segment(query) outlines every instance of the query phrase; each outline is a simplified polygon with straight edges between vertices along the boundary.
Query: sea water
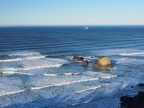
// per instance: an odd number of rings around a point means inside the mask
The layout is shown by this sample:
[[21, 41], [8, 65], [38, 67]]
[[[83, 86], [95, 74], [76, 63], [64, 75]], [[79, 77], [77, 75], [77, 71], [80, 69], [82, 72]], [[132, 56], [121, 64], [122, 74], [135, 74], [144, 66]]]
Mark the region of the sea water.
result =
[[[62, 26], [56, 27], [0, 27], [0, 107], [5, 108], [62, 108], [60, 107], [67, 108], [120, 108], [120, 97], [124, 95], [134, 95], [139, 91], [144, 90], [136, 85], [140, 83], [144, 83], [144, 26], [89, 26], [89, 30], [84, 30], [82, 26]], [[114, 67], [110, 71], [100, 70], [92, 67], [92, 65], [97, 59], [105, 56], [110, 58]], [[89, 63], [88, 67], [83, 67], [80, 62], [76, 62], [72, 60], [72, 56], [82, 56], [86, 61], [87, 59]]]

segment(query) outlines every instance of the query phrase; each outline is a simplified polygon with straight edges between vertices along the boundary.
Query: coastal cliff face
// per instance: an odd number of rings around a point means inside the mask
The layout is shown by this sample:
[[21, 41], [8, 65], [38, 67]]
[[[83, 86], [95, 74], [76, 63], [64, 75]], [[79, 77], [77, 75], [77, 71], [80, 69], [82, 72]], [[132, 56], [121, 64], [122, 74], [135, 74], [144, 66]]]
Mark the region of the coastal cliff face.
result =
[[93, 65], [94, 67], [102, 69], [112, 68], [113, 67], [111, 61], [109, 57], [104, 57], [102, 58], [101, 58], [95, 61], [95, 63]]

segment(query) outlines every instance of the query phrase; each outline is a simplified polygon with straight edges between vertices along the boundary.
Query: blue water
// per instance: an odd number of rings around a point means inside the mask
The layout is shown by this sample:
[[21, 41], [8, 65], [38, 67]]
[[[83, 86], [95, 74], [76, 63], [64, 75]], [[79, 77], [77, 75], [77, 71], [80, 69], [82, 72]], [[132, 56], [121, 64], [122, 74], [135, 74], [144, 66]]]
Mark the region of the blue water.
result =
[[[109, 108], [120, 108], [120, 103], [119, 98], [123, 95], [134, 95], [139, 91], [144, 89], [137, 86], [138, 83], [143, 83], [144, 75], [144, 26], [89, 26], [89, 30], [84, 30], [82, 26], [60, 26], [58, 27], [0, 27], [0, 97], [0, 107], [5, 108], [62, 108]], [[114, 68], [108, 71], [104, 70], [99, 70], [92, 67], [92, 64], [99, 58], [104, 56], [110, 57]], [[89, 67], [83, 67], [80, 62], [76, 62], [72, 60], [73, 55], [82, 56], [89, 61]]]

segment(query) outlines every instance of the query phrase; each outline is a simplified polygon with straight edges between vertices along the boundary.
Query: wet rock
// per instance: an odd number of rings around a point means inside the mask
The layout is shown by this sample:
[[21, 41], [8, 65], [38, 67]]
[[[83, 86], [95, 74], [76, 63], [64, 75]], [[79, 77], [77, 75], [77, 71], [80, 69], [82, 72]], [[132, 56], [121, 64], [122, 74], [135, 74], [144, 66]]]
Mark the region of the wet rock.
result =
[[120, 98], [121, 104], [121, 106], [127, 108], [144, 108], [144, 92], [140, 91], [136, 96], [132, 97], [127, 96], [123, 96]]
[[76, 61], [83, 61], [85, 59], [83, 57], [77, 56], [73, 56], [73, 58], [72, 59]]
[[82, 66], [88, 66], [88, 61], [86, 60], [82, 62]]
[[138, 97], [144, 100], [144, 92], [140, 91], [138, 94]]
[[134, 86], [129, 86], [132, 88], [134, 88]]
[[109, 57], [105, 57], [101, 58], [95, 61], [96, 62], [92, 65], [97, 68], [104, 69], [112, 68], [113, 67], [111, 61]]
[[140, 87], [144, 87], [144, 83], [141, 83], [137, 85]]

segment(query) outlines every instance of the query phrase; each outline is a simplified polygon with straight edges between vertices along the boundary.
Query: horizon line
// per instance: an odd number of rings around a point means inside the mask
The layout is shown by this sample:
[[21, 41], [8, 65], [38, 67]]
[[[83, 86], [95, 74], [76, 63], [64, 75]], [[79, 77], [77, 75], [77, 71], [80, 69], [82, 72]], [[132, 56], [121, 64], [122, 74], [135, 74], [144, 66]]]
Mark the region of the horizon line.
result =
[[60, 27], [65, 26], [65, 27], [68, 26], [144, 26], [144, 24], [139, 25], [141, 24], [134, 24], [126, 25], [128, 24], [124, 25], [126, 24], [122, 25], [118, 24], [116, 25], [0, 25], [0, 27], [53, 27], [51, 26], [56, 27], [60, 26], [58, 27], [62, 26]]

